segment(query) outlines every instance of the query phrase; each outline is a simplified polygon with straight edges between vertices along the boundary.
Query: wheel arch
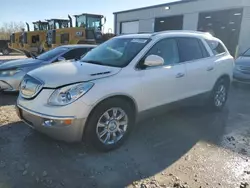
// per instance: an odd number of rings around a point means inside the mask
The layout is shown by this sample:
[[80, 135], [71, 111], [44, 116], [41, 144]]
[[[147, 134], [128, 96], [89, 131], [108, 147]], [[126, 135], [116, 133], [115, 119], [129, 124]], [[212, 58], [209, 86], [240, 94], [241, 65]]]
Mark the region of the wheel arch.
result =
[[134, 113], [134, 117], [135, 119], [138, 112], [138, 107], [136, 102], [134, 98], [128, 95], [124, 94], [114, 94], [116, 95], [111, 95], [101, 99], [102, 100], [97, 101], [91, 110], [87, 118], [83, 132], [83, 139], [85, 134], [86, 129], [86, 125], [87, 126], [90, 119], [95, 109], [102, 103], [108, 100], [115, 99], [119, 99], [123, 100], [127, 102], [131, 105], [132, 108]]
[[222, 79], [226, 81], [228, 85], [229, 86], [230, 86], [231, 80], [230, 75], [228, 74], [224, 74], [220, 76], [216, 81], [215, 86], [218, 82], [218, 81], [222, 80]]

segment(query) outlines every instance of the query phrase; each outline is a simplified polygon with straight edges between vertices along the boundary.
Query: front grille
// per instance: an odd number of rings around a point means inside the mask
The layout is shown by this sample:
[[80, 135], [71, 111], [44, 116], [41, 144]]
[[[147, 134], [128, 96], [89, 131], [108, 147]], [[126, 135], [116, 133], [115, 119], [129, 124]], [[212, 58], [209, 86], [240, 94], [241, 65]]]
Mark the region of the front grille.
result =
[[43, 86], [43, 83], [40, 81], [28, 75], [26, 75], [23, 80], [20, 86], [20, 92], [22, 97], [28, 99], [34, 98], [41, 90]]

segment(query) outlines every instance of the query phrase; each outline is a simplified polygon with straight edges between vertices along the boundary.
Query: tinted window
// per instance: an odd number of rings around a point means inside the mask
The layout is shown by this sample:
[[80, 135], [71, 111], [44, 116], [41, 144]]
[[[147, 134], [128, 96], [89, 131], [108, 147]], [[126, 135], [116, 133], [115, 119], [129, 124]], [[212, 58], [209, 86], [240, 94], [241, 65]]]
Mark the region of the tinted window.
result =
[[59, 47], [57, 48], [55, 48], [38, 56], [37, 59], [44, 60], [44, 61], [48, 61], [63, 53], [64, 51], [65, 53], [68, 49], [69, 48]]
[[151, 39], [143, 38], [113, 38], [105, 42], [93, 49], [84, 56], [81, 60], [82, 61], [88, 63], [104, 65], [109, 66], [120, 67], [124, 67], [129, 64], [134, 57], [147, 45], [150, 40]]
[[203, 57], [206, 58], [204, 57], [209, 57], [210, 56], [202, 41], [200, 40], [197, 41], [199, 42], [202, 53]]
[[157, 55], [163, 58], [164, 60], [164, 65], [168, 65], [176, 63], [179, 63], [179, 57], [177, 43], [175, 39], [163, 39], [154, 45], [147, 54], [146, 57], [150, 55]]
[[250, 55], [250, 49], [249, 49], [241, 56], [245, 56], [249, 57]]
[[73, 49], [65, 53], [63, 56], [66, 60], [76, 59], [80, 59], [81, 56], [89, 51], [89, 48], [76, 48], [78, 49]]
[[215, 55], [221, 54], [226, 52], [225, 48], [224, 48], [220, 42], [211, 40], [206, 40], [208, 44], [213, 52], [214, 56]]
[[203, 58], [202, 49], [201, 51], [200, 45], [198, 39], [192, 38], [178, 38], [178, 44], [180, 56], [181, 62], [183, 62], [195, 60]]

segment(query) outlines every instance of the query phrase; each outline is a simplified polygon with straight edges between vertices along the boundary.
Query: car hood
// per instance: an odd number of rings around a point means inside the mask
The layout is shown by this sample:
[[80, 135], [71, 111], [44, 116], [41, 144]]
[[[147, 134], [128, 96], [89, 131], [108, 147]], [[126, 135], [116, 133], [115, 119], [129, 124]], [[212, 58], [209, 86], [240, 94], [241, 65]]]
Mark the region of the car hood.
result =
[[249, 66], [250, 68], [250, 57], [246, 57], [240, 56], [242, 57], [237, 58], [235, 62], [237, 66], [238, 65], [245, 66]]
[[28, 58], [29, 59], [24, 59], [14, 60], [2, 63], [1, 65], [0, 63], [0, 70], [13, 69], [20, 68], [24, 68], [24, 67], [36, 65], [41, 63], [42, 62], [44, 61], [38, 59]]
[[27, 74], [29, 75], [40, 80], [44, 82], [44, 87], [51, 88], [56, 88], [68, 84], [92, 80], [106, 77], [114, 75], [118, 73], [121, 69], [121, 68], [106, 66], [98, 65], [82, 62], [66, 62], [64, 63], [56, 63], [41, 67], [30, 72]]

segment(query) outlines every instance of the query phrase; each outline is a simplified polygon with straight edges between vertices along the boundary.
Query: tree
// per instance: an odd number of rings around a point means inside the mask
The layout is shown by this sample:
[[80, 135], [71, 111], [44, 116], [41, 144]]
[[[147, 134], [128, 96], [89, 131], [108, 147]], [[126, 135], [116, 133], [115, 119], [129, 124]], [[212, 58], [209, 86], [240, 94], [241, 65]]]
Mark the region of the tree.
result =
[[24, 29], [25, 28], [25, 24], [22, 22], [10, 22], [8, 23], [7, 22], [3, 23], [0, 27], [0, 39], [9, 39], [11, 34], [15, 32], [21, 32], [23, 28]]

